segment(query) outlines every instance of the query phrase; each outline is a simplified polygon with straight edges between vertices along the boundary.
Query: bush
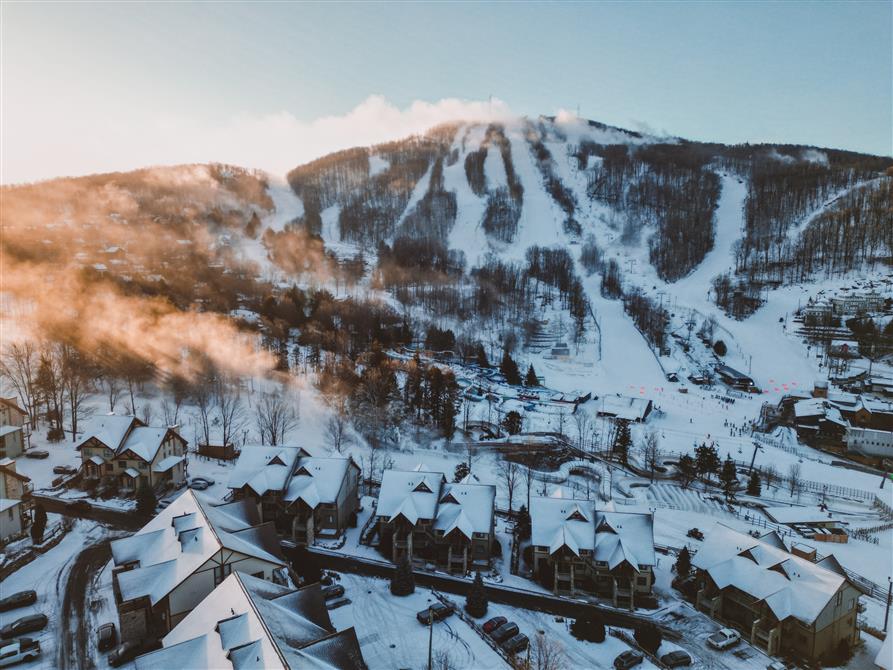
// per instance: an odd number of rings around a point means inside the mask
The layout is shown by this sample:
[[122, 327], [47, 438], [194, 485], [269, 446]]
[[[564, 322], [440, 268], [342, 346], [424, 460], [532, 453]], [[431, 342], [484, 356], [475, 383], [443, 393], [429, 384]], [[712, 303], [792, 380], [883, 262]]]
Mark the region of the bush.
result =
[[578, 639], [590, 642], [599, 643], [604, 642], [605, 638], [605, 626], [601, 620], [596, 614], [591, 617], [581, 618], [576, 619], [571, 626], [570, 633]]
[[477, 572], [473, 583], [467, 597], [465, 608], [469, 615], [476, 618], [480, 618], [486, 615], [488, 607], [488, 602], [486, 592], [480, 572]]
[[718, 340], [713, 344], [713, 349], [717, 356], [722, 357], [726, 355], [727, 351], [727, 347], [723, 340]]
[[540, 562], [537, 575], [537, 581], [542, 586], [550, 591], [554, 590], [554, 571], [551, 565], [546, 561], [544, 560]]
[[144, 518], [148, 518], [154, 515], [157, 504], [157, 499], [153, 490], [147, 486], [142, 486], [138, 491], [136, 497], [136, 510], [138, 515]]
[[407, 555], [404, 555], [392, 576], [390, 587], [391, 593], [396, 596], [404, 596], [412, 594], [415, 589], [412, 568]]
[[634, 637], [636, 641], [640, 646], [651, 654], [655, 654], [660, 646], [662, 641], [662, 636], [659, 629], [653, 624], [647, 623], [636, 629]]
[[53, 443], [62, 441], [65, 437], [64, 431], [60, 428], [56, 427], [51, 427], [47, 434], [47, 440]]

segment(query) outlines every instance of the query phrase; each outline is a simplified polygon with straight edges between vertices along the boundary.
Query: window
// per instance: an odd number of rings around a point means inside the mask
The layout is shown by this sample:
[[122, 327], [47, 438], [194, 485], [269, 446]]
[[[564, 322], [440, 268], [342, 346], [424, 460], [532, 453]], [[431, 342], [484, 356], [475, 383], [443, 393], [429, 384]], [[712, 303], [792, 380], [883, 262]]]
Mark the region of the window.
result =
[[224, 564], [214, 568], [214, 582], [215, 586], [219, 585], [230, 574], [232, 570], [231, 564]]

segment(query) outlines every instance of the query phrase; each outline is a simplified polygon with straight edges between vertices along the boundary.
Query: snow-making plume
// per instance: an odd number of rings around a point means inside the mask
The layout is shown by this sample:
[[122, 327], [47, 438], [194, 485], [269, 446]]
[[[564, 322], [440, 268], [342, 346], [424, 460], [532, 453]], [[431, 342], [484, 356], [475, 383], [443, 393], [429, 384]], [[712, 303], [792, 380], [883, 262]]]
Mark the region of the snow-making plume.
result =
[[816, 149], [808, 149], [801, 152], [801, 159], [811, 162], [827, 166], [829, 163], [828, 155], [824, 152]]
[[792, 163], [796, 162], [796, 158], [792, 156], [784, 154], [779, 153], [774, 147], [767, 153], [767, 157], [773, 160], [784, 163]]

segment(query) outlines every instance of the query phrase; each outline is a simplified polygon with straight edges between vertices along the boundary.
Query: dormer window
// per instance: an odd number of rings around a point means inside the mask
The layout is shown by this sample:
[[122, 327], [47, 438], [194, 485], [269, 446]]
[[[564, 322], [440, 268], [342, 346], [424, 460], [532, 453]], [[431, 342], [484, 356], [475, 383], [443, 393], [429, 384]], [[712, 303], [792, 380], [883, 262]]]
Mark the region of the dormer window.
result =
[[416, 492], [427, 493], [432, 493], [432, 491], [425, 480], [421, 480], [412, 491]]
[[572, 520], [585, 522], [588, 521], [587, 519], [579, 509], [576, 509], [572, 512], [566, 518], [567, 522], [568, 521]]

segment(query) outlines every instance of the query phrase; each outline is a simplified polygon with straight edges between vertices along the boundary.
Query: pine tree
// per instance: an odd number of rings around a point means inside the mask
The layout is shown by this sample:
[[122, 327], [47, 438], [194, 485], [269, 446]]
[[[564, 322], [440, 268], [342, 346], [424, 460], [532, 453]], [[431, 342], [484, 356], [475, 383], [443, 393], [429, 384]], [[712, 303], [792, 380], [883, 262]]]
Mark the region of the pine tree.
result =
[[738, 484], [737, 473], [735, 463], [728, 454], [723, 464], [720, 474], [720, 483], [725, 494], [728, 499], [733, 498]]
[[719, 469], [721, 464], [716, 448], [711, 445], [702, 444], [696, 448], [695, 456], [698, 473], [709, 478], [711, 474], [715, 474]]
[[697, 467], [694, 458], [688, 454], [682, 454], [678, 460], [677, 469], [678, 476], [682, 488], [687, 489], [692, 482], [697, 478]]
[[620, 460], [625, 466], [628, 462], [628, 455], [629, 449], [632, 443], [630, 432], [629, 422], [625, 420], [621, 419], [617, 421], [617, 429], [613, 445], [612, 451]]
[[539, 386], [539, 381], [533, 366], [534, 365], [530, 364], [525, 378], [525, 385], [529, 387], [535, 387]]
[[47, 522], [47, 514], [45, 509], [39, 502], [34, 509], [34, 516], [30, 531], [33, 544], [39, 544], [43, 542], [43, 537]]
[[136, 510], [138, 515], [144, 518], [150, 517], [154, 515], [157, 504], [157, 499], [153, 490], [148, 486], [143, 485], [138, 491], [136, 497]]
[[516, 410], [511, 410], [503, 417], [502, 426], [510, 435], [515, 435], [521, 432], [523, 425], [523, 420], [520, 414]]
[[413, 571], [408, 556], [404, 554], [403, 558], [398, 564], [392, 576], [390, 587], [391, 593], [396, 596], [405, 596], [413, 593], [415, 589]]
[[604, 642], [605, 638], [605, 626], [601, 619], [597, 614], [592, 614], [594, 615], [581, 617], [575, 620], [571, 625], [570, 631], [572, 635], [578, 639], [591, 642], [598, 643]]
[[469, 615], [476, 618], [480, 618], [486, 615], [488, 607], [488, 601], [481, 574], [477, 572], [473, 583], [469, 591], [466, 602], [465, 608]]
[[758, 470], [752, 470], [748, 482], [746, 491], [748, 495], [760, 497], [761, 493], [761, 479]]
[[675, 571], [678, 578], [683, 579], [689, 575], [691, 570], [691, 558], [690, 553], [687, 547], [683, 546], [683, 547], [678, 556], [675, 565]]
[[476, 357], [476, 361], [477, 365], [483, 368], [489, 368], [490, 366], [485, 350], [482, 344], [479, 343], [477, 346]]
[[518, 512], [515, 526], [521, 540], [529, 539], [531, 535], [532, 525], [532, 520], [529, 512], [526, 506], [522, 504]]
[[469, 474], [470, 470], [468, 464], [464, 462], [461, 462], [456, 465], [454, 472], [454, 482], [459, 482], [463, 479]]
[[653, 655], [660, 646], [662, 640], [662, 636], [659, 629], [653, 623], [645, 623], [636, 629], [634, 637], [637, 643], [644, 649]]
[[500, 371], [505, 378], [507, 383], [511, 385], [520, 385], [522, 380], [520, 374], [517, 364], [512, 358], [507, 350], [504, 350], [503, 358], [500, 364]]

